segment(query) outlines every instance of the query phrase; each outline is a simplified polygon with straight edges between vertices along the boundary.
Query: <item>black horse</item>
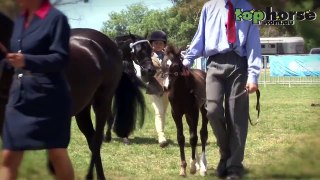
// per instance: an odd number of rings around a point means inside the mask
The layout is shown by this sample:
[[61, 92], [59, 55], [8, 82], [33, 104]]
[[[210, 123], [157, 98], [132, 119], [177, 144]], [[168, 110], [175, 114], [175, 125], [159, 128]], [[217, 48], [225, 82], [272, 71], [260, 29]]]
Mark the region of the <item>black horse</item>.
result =
[[[93, 170], [95, 166], [98, 179], [105, 179], [100, 152], [103, 136], [103, 132], [106, 121], [110, 119], [114, 116], [113, 131], [120, 137], [126, 137], [130, 135], [135, 128], [137, 111], [141, 109], [140, 125], [143, 125], [145, 104], [143, 95], [140, 90], [141, 84], [134, 80], [129, 73], [124, 72], [123, 64], [120, 51], [114, 41], [98, 31], [90, 29], [73, 29], [70, 39], [70, 62], [65, 70], [66, 77], [70, 85], [73, 104], [72, 112], [76, 119], [79, 128], [85, 136], [92, 154], [89, 170], [86, 179], [93, 179]], [[151, 47], [146, 42], [142, 42], [144, 48], [138, 48], [131, 46], [130, 48], [135, 50], [132, 54], [145, 71], [152, 75], [153, 71], [153, 67], [151, 61]], [[0, 86], [2, 90], [0, 93], [0, 104], [2, 111], [0, 115], [0, 123], [2, 127], [4, 116], [3, 110], [8, 99], [8, 90], [11, 84], [12, 76], [14, 72], [10, 69], [3, 72], [0, 81]], [[5, 25], [1, 24], [3, 22], [0, 18], [0, 34], [6, 40], [1, 43], [8, 47], [4, 42], [9, 42], [10, 36], [1, 32], [7, 28], [12, 30], [12, 26]], [[94, 128], [90, 117], [91, 106], [96, 116], [96, 127]], [[112, 107], [114, 111], [112, 114]]]
[[[149, 41], [139, 36], [131, 34], [115, 37], [115, 41], [119, 48], [121, 52], [123, 63], [124, 72], [130, 75], [132, 81], [139, 85], [139, 87], [145, 88], [145, 84], [136, 76], [136, 70], [134, 67], [134, 62], [139, 65], [141, 70], [141, 74], [145, 75], [147, 77], [152, 77], [155, 73], [155, 69], [154, 69], [152, 61], [149, 60], [148, 54], [152, 54], [152, 50]], [[111, 134], [111, 130], [114, 119], [110, 118], [107, 122], [108, 125], [105, 137], [105, 142], [110, 142], [112, 138]], [[125, 136], [124, 141], [125, 144], [130, 144], [129, 139]], [[126, 93], [132, 93], [137, 94], [132, 91], [139, 91], [139, 89], [132, 89]], [[141, 111], [141, 117], [145, 116], [144, 115], [144, 111]], [[133, 103], [132, 106], [136, 106]], [[125, 99], [122, 100], [125, 101]]]

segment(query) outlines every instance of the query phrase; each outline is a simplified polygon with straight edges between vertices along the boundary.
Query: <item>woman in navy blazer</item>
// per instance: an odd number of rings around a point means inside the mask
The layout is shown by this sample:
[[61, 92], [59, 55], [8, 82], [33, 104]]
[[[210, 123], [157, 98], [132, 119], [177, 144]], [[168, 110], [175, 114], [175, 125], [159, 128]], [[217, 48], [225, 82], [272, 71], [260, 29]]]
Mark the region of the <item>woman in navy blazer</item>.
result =
[[15, 23], [14, 31], [11, 40], [11, 45], [10, 52], [6, 57], [8, 63], [15, 69], [15, 73], [5, 114], [5, 120], [3, 132], [3, 143], [2, 162], [0, 172], [0, 179], [16, 179], [19, 166], [22, 159], [24, 150], [30, 150], [47, 149], [49, 158], [52, 163], [58, 179], [74, 179], [74, 175], [72, 165], [67, 152], [67, 148], [70, 140], [71, 106], [71, 100], [68, 86], [63, 74], [63, 69], [68, 60], [70, 29], [67, 19], [60, 11], [51, 6], [49, 0], [16, 0], [21, 8], [25, 10]]

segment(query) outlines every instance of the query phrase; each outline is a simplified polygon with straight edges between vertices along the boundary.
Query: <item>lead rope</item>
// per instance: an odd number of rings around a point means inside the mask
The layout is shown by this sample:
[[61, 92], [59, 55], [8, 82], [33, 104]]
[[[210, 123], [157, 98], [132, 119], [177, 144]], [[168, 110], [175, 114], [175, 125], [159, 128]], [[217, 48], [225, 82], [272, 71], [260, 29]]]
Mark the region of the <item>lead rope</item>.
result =
[[[257, 115], [257, 119], [254, 124], [250, 116], [250, 113], [248, 112], [249, 114], [248, 119], [251, 125], [254, 126], [258, 124], [260, 115], [260, 92], [258, 88], [256, 91], [256, 96], [257, 100], [256, 105]], [[231, 98], [231, 100], [236, 99], [241, 96], [248, 93], [246, 89], [242, 91], [242, 92], [235, 96], [231, 97], [229, 97], [229, 101]]]
[[254, 126], [257, 124], [258, 124], [260, 115], [260, 92], [258, 88], [256, 91], [256, 96], [257, 100], [256, 105], [257, 115], [257, 119], [255, 123], [253, 123], [251, 118], [250, 115], [250, 113], [248, 118], [251, 125]]

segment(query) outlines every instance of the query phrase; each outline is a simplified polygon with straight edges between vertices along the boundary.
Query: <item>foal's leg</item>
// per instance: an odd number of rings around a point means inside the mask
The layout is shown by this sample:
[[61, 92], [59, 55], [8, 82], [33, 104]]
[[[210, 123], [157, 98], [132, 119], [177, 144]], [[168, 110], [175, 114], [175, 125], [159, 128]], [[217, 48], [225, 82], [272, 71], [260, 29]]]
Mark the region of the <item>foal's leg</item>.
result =
[[[90, 115], [91, 105], [88, 105], [79, 113], [75, 116], [77, 124], [80, 130], [84, 135], [87, 141], [90, 150], [92, 153], [92, 143], [93, 137], [95, 133], [91, 119], [91, 113]], [[91, 161], [89, 168], [88, 175], [87, 173], [86, 179], [93, 179], [93, 165], [94, 165]]]
[[186, 168], [187, 164], [185, 158], [185, 154], [184, 150], [185, 144], [185, 138], [183, 132], [183, 127], [182, 118], [183, 114], [173, 112], [176, 111], [172, 109], [172, 116], [174, 120], [176, 126], [177, 132], [177, 138], [180, 150], [181, 167], [180, 172], [180, 176], [186, 176]]
[[196, 164], [197, 166], [196, 152], [197, 140], [198, 142], [197, 129], [199, 112], [198, 108], [195, 107], [194, 109], [190, 110], [186, 116], [187, 123], [189, 127], [190, 140], [190, 144], [192, 151], [192, 153], [190, 163], [190, 172], [191, 174], [195, 174], [197, 170]]
[[208, 131], [207, 127], [208, 123], [207, 115], [206, 117], [207, 112], [204, 106], [203, 105], [200, 109], [202, 117], [202, 126], [200, 131], [200, 135], [202, 147], [202, 155], [200, 161], [200, 174], [201, 176], [205, 176], [207, 171], [207, 167], [206, 152], [205, 150], [208, 137]]

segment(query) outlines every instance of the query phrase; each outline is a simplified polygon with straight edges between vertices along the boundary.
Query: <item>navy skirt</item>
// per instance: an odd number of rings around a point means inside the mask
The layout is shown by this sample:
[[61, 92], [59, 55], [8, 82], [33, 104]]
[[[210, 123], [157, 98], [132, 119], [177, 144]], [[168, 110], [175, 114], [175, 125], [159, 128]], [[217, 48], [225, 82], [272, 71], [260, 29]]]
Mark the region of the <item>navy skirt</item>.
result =
[[71, 108], [71, 99], [69, 93], [69, 89], [64, 79], [60, 75], [50, 78], [51, 77], [26, 75], [20, 78], [15, 76], [10, 90], [9, 99], [5, 113], [5, 120], [3, 130], [3, 149], [16, 150], [34, 150], [58, 148], [67, 148], [70, 140]]

